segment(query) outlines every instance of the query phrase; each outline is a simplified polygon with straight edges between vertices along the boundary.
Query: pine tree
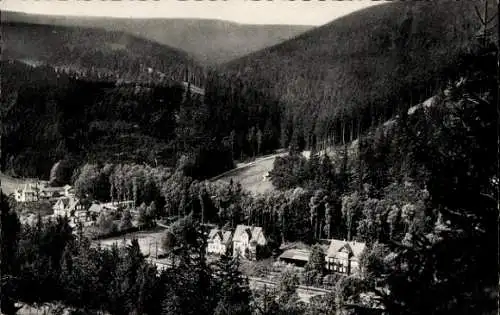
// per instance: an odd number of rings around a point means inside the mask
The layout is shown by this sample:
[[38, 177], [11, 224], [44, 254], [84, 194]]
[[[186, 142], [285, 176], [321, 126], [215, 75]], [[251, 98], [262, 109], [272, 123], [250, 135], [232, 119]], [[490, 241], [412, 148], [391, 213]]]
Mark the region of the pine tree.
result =
[[243, 276], [239, 270], [239, 257], [231, 258], [227, 256], [223, 256], [216, 264], [214, 274], [215, 279], [215, 284], [218, 289], [218, 302], [214, 314], [226, 315], [235, 314], [239, 314], [243, 315], [247, 314], [251, 314], [250, 303], [251, 295], [248, 280]]
[[323, 276], [325, 269], [325, 254], [322, 248], [318, 245], [314, 245], [311, 250], [309, 258], [304, 270], [304, 274], [308, 285], [321, 285], [321, 283], [315, 283], [319, 277], [319, 280]]
[[261, 130], [257, 127], [256, 137], [257, 147], [257, 155], [259, 155], [263, 152], [261, 152], [263, 140], [263, 134]]
[[122, 214], [121, 220], [120, 223], [119, 228], [121, 231], [125, 231], [129, 229], [133, 226], [132, 223], [132, 216], [129, 210], [124, 210]]
[[299, 284], [299, 280], [296, 274], [290, 271], [285, 271], [281, 276], [278, 284], [277, 293], [277, 303], [281, 314], [300, 314], [302, 306], [299, 300], [297, 289]]
[[0, 264], [1, 269], [0, 276], [1, 293], [0, 302], [1, 311], [7, 315], [15, 315], [19, 308], [14, 305], [17, 299], [17, 294], [19, 278], [18, 269], [19, 264], [17, 255], [19, 238], [21, 230], [21, 226], [16, 213], [10, 209], [6, 196], [0, 191], [0, 250], [1, 248], [0, 257], [1, 257]]

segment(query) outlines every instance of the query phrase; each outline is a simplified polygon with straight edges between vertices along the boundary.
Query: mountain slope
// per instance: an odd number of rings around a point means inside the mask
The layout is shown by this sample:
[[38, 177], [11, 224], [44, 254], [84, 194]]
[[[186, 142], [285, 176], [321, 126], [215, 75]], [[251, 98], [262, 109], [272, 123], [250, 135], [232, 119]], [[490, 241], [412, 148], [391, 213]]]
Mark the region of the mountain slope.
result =
[[[314, 136], [318, 142], [331, 138], [353, 138], [355, 133], [379, 121], [385, 121], [401, 108], [406, 108], [430, 96], [453, 75], [463, 55], [467, 53], [473, 45], [473, 38], [480, 28], [479, 18], [475, 15], [474, 4], [482, 8], [484, 1], [405, 2], [401, 1], [373, 7], [350, 14], [279, 45], [254, 53], [224, 65], [223, 69], [227, 72], [228, 86], [236, 79], [269, 92], [283, 103], [287, 114], [283, 120], [282, 133], [284, 129], [294, 130], [307, 140]], [[495, 4], [490, 0], [491, 13]]]
[[121, 31], [186, 51], [200, 62], [211, 65], [224, 62], [241, 57], [249, 53], [283, 42], [312, 28], [312, 26], [294, 25], [254, 25], [240, 24], [226, 21], [202, 19], [136, 19], [114, 18], [49, 16], [6, 11], [2, 13], [2, 20], [7, 21], [66, 26], [97, 27], [112, 31]]
[[16, 59], [31, 65], [46, 64], [87, 74], [91, 73], [122, 78], [135, 81], [154, 78], [155, 74], [157, 80], [161, 78], [185, 81], [188, 68], [192, 77], [202, 78], [204, 70], [186, 53], [180, 50], [163, 45], [121, 32], [113, 32], [95, 28], [71, 27], [66, 27], [50, 25], [41, 25], [12, 22], [2, 22], [3, 36], [3, 59]]

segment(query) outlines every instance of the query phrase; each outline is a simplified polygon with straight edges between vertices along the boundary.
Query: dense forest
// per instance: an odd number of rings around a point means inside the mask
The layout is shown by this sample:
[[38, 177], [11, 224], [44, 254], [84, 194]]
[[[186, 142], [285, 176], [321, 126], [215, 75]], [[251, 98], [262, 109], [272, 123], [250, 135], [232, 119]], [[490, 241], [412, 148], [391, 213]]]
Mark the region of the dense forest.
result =
[[[498, 284], [498, 211], [497, 135], [498, 117], [494, 104], [498, 101], [494, 50], [479, 50], [461, 70], [461, 77], [437, 94], [435, 106], [418, 108], [412, 115], [402, 115], [388, 128], [375, 128], [361, 138], [358, 152], [354, 158], [342, 152], [334, 162], [315, 153], [307, 161], [295, 152], [277, 163], [271, 178], [281, 190], [265, 196], [249, 196], [236, 184], [220, 184], [195, 181], [181, 162], [175, 170], [136, 165], [87, 165], [81, 169], [75, 183], [77, 193], [104, 200], [132, 199], [139, 203], [158, 202], [156, 215], [178, 218], [166, 232], [163, 245], [174, 262], [170, 269], [159, 272], [143, 258], [136, 241], [124, 249], [105, 249], [91, 247], [83, 236], [73, 236], [64, 219], [49, 223], [38, 222], [34, 226], [20, 225], [6, 198], [2, 194], [2, 312], [14, 315], [17, 300], [34, 306], [50, 301], [88, 313], [106, 311], [112, 314], [334, 314], [360, 314], [354, 308], [362, 306], [360, 293], [372, 293], [384, 306], [387, 314], [495, 314], [497, 310]], [[332, 293], [306, 306], [299, 302], [296, 291], [298, 280], [295, 274], [284, 273], [276, 290], [250, 293], [247, 281], [238, 269], [238, 260], [223, 259], [214, 265], [207, 264], [204, 258], [206, 242], [202, 222], [209, 222], [228, 227], [241, 223], [261, 225], [276, 250], [281, 243], [299, 240], [311, 244], [328, 237], [353, 239], [367, 242], [368, 248], [361, 260], [361, 274], [340, 278]], [[312, 261], [322, 257], [314, 246]], [[306, 268], [307, 273], [316, 272], [311, 263]]]
[[[18, 61], [2, 61], [2, 161], [2, 169], [18, 176], [48, 177], [49, 173], [61, 183], [72, 182], [78, 197], [101, 201], [131, 201], [147, 218], [171, 220], [162, 244], [172, 264], [161, 272], [142, 255], [137, 239], [124, 248], [103, 249], [69, 227], [65, 218], [44, 222], [41, 217], [32, 225], [20, 223], [13, 201], [0, 193], [1, 312], [16, 315], [18, 301], [33, 306], [51, 303], [73, 308], [75, 314], [247, 314], [346, 315], [361, 314], [368, 305], [361, 296], [369, 293], [391, 315], [497, 314], [498, 308], [498, 216], [499, 184], [498, 163], [498, 49], [493, 38], [471, 39], [478, 22], [471, 3], [445, 1], [437, 3], [394, 3], [355, 13], [291, 41], [228, 65], [229, 72], [210, 71], [206, 73], [205, 96], [193, 94], [180, 83], [120, 84], [115, 80], [89, 80], [62, 73], [49, 66], [32, 67]], [[240, 272], [238, 259], [223, 258], [212, 265], [205, 258], [207, 223], [228, 229], [240, 224], [261, 226], [269, 242], [265, 257], [278, 255], [281, 245], [298, 241], [311, 246], [326, 238], [362, 241], [368, 245], [361, 258], [359, 274], [339, 278], [332, 292], [306, 306], [297, 300], [298, 275], [284, 272], [275, 290], [250, 292], [247, 278]], [[256, 156], [279, 147], [289, 147], [289, 154], [276, 160], [270, 177], [276, 190], [265, 195], [251, 196], [237, 183], [216, 183], [204, 180], [232, 167], [235, 159]], [[313, 245], [305, 272], [310, 283], [322, 282], [324, 254]], [[433, 103], [408, 112], [409, 107], [431, 96]], [[335, 157], [320, 154], [325, 144], [335, 145]], [[309, 160], [299, 153], [306, 147], [312, 148]], [[352, 139], [358, 139], [356, 152], [348, 152]], [[125, 211], [121, 221], [130, 224], [130, 213]], [[392, 124], [379, 124], [392, 117]], [[103, 216], [98, 222], [112, 222]], [[406, 17], [396, 22], [394, 16]]]
[[[47, 178], [52, 165], [61, 160], [75, 168], [87, 161], [100, 162], [132, 162], [156, 165], [175, 166], [182, 153], [189, 160], [193, 160], [195, 175], [201, 177], [211, 176], [232, 167], [230, 147], [214, 136], [208, 123], [217, 112], [203, 104], [198, 94], [193, 95], [182, 85], [174, 82], [152, 85], [122, 85], [111, 82], [79, 79], [57, 72], [49, 66], [31, 67], [19, 62], [2, 61], [2, 106], [1, 110], [2, 128], [2, 169], [19, 176]], [[221, 164], [213, 163], [207, 168], [208, 158], [215, 158]]]
[[[480, 26], [478, 17], [472, 12], [474, 3], [444, 1], [438, 4], [416, 3], [392, 3], [357, 12], [309, 32], [287, 42], [232, 62], [216, 70], [203, 70], [183, 53], [123, 33], [81, 28], [13, 23], [6, 25], [7, 55], [27, 63], [46, 62], [57, 70], [57, 75], [46, 67], [35, 70], [18, 66], [6, 66], [2, 101], [6, 120], [17, 121], [25, 107], [30, 108], [35, 104], [46, 108], [44, 115], [30, 118], [24, 122], [45, 121], [29, 125], [43, 138], [36, 139], [28, 135], [30, 146], [48, 146], [73, 154], [84, 151], [86, 156], [100, 161], [113, 158], [120, 162], [141, 162], [174, 166], [182, 153], [188, 153], [191, 160], [221, 160], [224, 166], [199, 176], [204, 178], [231, 167], [229, 160], [244, 160], [284, 147], [299, 151], [307, 148], [322, 149], [332, 145], [350, 142], [379, 124], [438, 92], [449, 81], [459, 77], [462, 66], [477, 47], [473, 38]], [[2, 168], [22, 176], [48, 177], [49, 166], [62, 158], [60, 153], [37, 154], [41, 150], [24, 148], [23, 154], [19, 156], [20, 149], [12, 150], [10, 157], [3, 156]], [[175, 82], [179, 81], [203, 87], [203, 94], [183, 94]], [[51, 96], [31, 100], [39, 84]], [[52, 78], [53, 88], [39, 82], [40, 72]], [[17, 133], [6, 134], [4, 141], [12, 142]], [[28, 163], [34, 153], [40, 163]], [[24, 132], [29, 129], [17, 126], [16, 132]], [[76, 113], [84, 113], [84, 120], [77, 119]], [[66, 114], [60, 115], [60, 108], [66, 108]], [[59, 125], [45, 124], [46, 119]], [[27, 43], [35, 43], [34, 51]], [[347, 40], [354, 33], [356, 40]], [[79, 109], [69, 109], [74, 103]], [[144, 46], [149, 53], [144, 57]]]
[[175, 262], [168, 269], [160, 270], [142, 254], [137, 240], [132, 240], [131, 244], [121, 248], [115, 246], [110, 249], [92, 245], [87, 238], [73, 234], [65, 218], [44, 222], [40, 218], [33, 226], [20, 224], [16, 213], [10, 210], [6, 196], [2, 194], [1, 199], [2, 290], [1, 301], [2, 314], [15, 315], [19, 309], [18, 302], [28, 305], [39, 306], [51, 303], [55, 306], [54, 312], [60, 313], [66, 311], [72, 314], [186, 314], [253, 314], [257, 312], [261, 314], [318, 314], [319, 310], [332, 310], [334, 302], [322, 298], [309, 305], [301, 304], [295, 291], [298, 285], [297, 278], [292, 274], [283, 275], [278, 289], [252, 294], [247, 279], [238, 268], [240, 263], [238, 258], [222, 257], [218, 262], [208, 263], [205, 258], [206, 233], [198, 221], [189, 216], [175, 222], [170, 230], [170, 241], [165, 240], [165, 247], [169, 248], [168, 256]]
[[[301, 146], [316, 147], [351, 141], [367, 130], [433, 95], [449, 80], [457, 77], [456, 65], [462, 63], [462, 56], [468, 54], [476, 35], [481, 35], [481, 23], [473, 6], [483, 7], [483, 1], [461, 1], [417, 2], [413, 1], [386, 4], [355, 12], [283, 43], [230, 62], [221, 68], [225, 75], [219, 79], [219, 85], [241, 90], [240, 86], [253, 88], [266, 93], [280, 103], [282, 111], [281, 126], [283, 147], [287, 147], [292, 139], [298, 139]], [[494, 26], [493, 2], [489, 1], [488, 28]]]
[[[341, 303], [346, 306], [360, 304], [360, 293], [374, 293], [385, 306], [388, 314], [493, 314], [497, 308], [498, 290], [498, 251], [498, 188], [499, 184], [497, 142], [499, 123], [495, 105], [498, 101], [497, 79], [495, 70], [496, 50], [485, 45], [458, 68], [460, 79], [453, 81], [435, 95], [435, 102], [432, 106], [419, 108], [409, 116], [404, 111], [392, 125], [379, 126], [360, 138], [357, 156], [351, 159], [345, 152], [337, 163], [337, 172], [328, 171], [317, 156], [307, 160], [298, 154], [276, 160], [272, 178], [274, 184], [282, 189], [299, 186], [316, 191], [310, 201], [311, 216], [309, 229], [315, 236], [332, 235], [367, 241], [370, 249], [365, 253], [366, 270], [362, 275], [349, 277], [341, 291], [348, 295]], [[329, 185], [328, 177], [333, 179]]]
[[10, 22], [2, 23], [4, 49], [2, 51], [2, 60], [17, 59], [31, 65], [45, 64], [58, 68], [62, 71], [75, 73], [81, 77], [88, 77], [99, 80], [115, 81], [119, 79], [133, 82], [184, 81], [189, 81], [199, 86], [203, 83], [204, 69], [185, 52], [177, 49], [122, 32], [114, 32], [92, 27], [70, 27]]

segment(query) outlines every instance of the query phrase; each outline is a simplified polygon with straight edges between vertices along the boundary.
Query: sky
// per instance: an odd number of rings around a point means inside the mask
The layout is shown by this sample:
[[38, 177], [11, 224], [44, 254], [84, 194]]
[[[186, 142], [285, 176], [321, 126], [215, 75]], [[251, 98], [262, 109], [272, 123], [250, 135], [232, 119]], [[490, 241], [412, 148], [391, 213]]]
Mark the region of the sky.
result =
[[0, 0], [0, 9], [32, 13], [58, 15], [101, 16], [122, 17], [133, 17], [142, 18], [146, 17], [167, 18], [199, 18], [218, 19], [250, 24], [288, 24], [321, 25], [352, 12], [371, 6], [384, 3], [381, 1], [359, 0], [342, 1], [328, 0], [237, 0], [147, 0]]

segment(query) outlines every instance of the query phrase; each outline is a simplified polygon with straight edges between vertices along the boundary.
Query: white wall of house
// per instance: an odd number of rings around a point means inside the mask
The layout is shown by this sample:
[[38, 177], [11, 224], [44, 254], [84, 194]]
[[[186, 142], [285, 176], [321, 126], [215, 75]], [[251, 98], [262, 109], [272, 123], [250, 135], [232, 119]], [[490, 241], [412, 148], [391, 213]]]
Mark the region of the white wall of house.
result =
[[26, 202], [37, 201], [38, 199], [36, 193], [31, 191], [25, 192], [27, 191], [21, 190], [23, 191], [19, 191], [15, 192], [14, 197], [17, 202]]
[[217, 239], [217, 240], [208, 243], [208, 250], [207, 248], [208, 253], [222, 255], [226, 254], [227, 247], [226, 245], [222, 243]]

